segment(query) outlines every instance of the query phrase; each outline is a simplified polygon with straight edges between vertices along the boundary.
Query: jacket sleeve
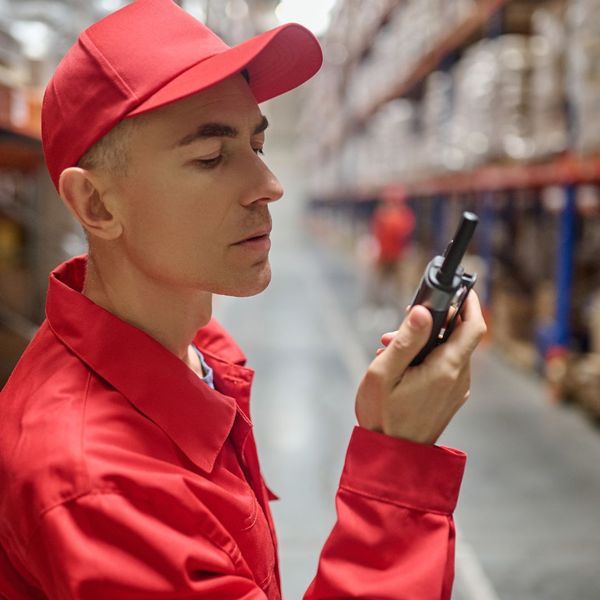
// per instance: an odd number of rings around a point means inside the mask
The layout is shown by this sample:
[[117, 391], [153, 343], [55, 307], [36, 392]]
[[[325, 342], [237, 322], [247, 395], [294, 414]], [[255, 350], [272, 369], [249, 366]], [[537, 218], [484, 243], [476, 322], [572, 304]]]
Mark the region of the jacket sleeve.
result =
[[219, 546], [217, 533], [210, 535], [211, 525], [200, 514], [194, 524], [182, 511], [175, 498], [169, 511], [158, 509], [151, 498], [139, 499], [108, 492], [87, 494], [53, 507], [45, 514], [36, 534], [31, 541], [28, 554], [28, 566], [50, 600], [138, 600], [142, 598], [164, 599], [223, 598], [250, 600], [266, 600], [266, 596], [236, 559], [236, 547]]
[[[344, 598], [370, 598], [402, 600], [449, 600], [453, 576], [454, 531], [452, 518], [466, 457], [457, 451], [395, 439], [356, 427], [351, 438], [336, 500], [338, 519], [322, 551], [316, 576], [305, 595], [305, 600]], [[185, 514], [175, 498], [170, 496], [169, 511], [155, 504], [151, 496], [141, 499], [107, 492], [87, 494], [55, 506], [46, 512], [29, 546], [27, 561], [29, 569], [50, 600], [103, 600], [223, 598], [241, 600], [266, 600], [266, 595], [245, 570], [235, 546], [210, 528], [209, 515], [198, 515], [195, 521]]]
[[401, 600], [450, 600], [454, 571], [454, 552], [455, 532], [452, 514], [455, 508], [466, 460], [462, 452], [443, 447], [413, 443], [356, 427], [350, 441], [336, 499], [337, 521], [321, 553], [316, 576], [304, 596], [305, 600], [348, 598], [371, 598]]

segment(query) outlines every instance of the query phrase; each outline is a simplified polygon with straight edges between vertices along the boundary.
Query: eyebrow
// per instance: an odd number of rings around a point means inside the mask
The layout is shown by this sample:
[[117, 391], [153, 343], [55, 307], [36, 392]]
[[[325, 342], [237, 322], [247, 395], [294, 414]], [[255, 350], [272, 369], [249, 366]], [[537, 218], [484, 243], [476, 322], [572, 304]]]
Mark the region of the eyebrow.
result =
[[[225, 123], [211, 122], [199, 126], [195, 131], [186, 135], [176, 144], [178, 147], [188, 145], [197, 140], [206, 139], [217, 137], [221, 137], [236, 138], [239, 134], [239, 129]], [[265, 131], [269, 125], [267, 118], [263, 115], [260, 122], [253, 131], [253, 135], [259, 134]]]

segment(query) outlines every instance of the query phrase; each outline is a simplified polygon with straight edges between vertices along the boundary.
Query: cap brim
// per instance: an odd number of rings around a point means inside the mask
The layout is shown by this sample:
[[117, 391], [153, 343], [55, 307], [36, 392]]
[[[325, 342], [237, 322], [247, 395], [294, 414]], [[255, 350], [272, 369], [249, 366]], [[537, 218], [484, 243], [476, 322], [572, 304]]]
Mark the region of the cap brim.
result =
[[199, 92], [210, 87], [247, 68], [250, 80], [249, 85], [258, 103], [262, 102], [291, 90], [308, 80], [318, 71], [322, 64], [323, 58], [321, 47], [316, 37], [306, 28], [298, 24], [290, 23], [265, 32], [223, 52], [202, 61], [177, 76], [129, 112], [127, 116], [133, 116], [155, 109]]

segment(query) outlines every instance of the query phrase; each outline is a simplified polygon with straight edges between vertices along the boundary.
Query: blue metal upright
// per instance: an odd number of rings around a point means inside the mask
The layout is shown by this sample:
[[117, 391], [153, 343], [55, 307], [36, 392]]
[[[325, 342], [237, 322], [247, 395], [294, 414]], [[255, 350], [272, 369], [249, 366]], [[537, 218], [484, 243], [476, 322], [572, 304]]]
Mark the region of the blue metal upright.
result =
[[486, 191], [483, 195], [482, 208], [480, 214], [480, 219], [478, 235], [479, 247], [479, 253], [486, 266], [486, 277], [482, 284], [482, 302], [484, 306], [489, 307], [492, 296], [492, 286], [493, 248], [493, 240], [492, 240], [494, 220], [494, 209], [493, 204], [494, 196], [494, 192]]
[[575, 232], [576, 206], [576, 185], [571, 184], [564, 187], [565, 199], [565, 204], [560, 215], [560, 221], [559, 238], [556, 261], [556, 316], [554, 334], [556, 345], [567, 348], [570, 340], [570, 322], [574, 260]]

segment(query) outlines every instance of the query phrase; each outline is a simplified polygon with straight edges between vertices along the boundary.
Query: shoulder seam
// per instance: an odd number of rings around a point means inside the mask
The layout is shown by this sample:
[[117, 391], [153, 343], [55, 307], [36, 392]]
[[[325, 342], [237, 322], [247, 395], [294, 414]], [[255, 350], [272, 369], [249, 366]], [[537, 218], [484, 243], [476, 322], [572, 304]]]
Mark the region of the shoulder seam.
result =
[[29, 539], [25, 545], [25, 558], [29, 555], [31, 544], [41, 526], [44, 517], [51, 511], [56, 508], [64, 505], [78, 499], [91, 493], [91, 490], [85, 490], [72, 495], [46, 507], [39, 512], [37, 519], [37, 523], [32, 532]]

